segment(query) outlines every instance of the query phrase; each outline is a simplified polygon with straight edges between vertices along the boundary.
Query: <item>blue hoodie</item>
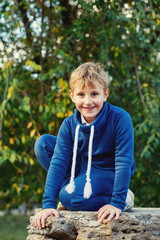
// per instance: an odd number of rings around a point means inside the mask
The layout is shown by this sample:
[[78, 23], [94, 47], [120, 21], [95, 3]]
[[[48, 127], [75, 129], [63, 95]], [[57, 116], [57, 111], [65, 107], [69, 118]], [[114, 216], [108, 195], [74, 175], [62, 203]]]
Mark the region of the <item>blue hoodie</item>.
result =
[[[90, 176], [92, 187], [92, 191], [91, 200], [98, 195], [110, 196], [110, 204], [122, 210], [123, 211], [125, 207], [125, 202], [129, 185], [130, 179], [133, 174], [135, 169], [134, 154], [134, 138], [132, 122], [129, 114], [124, 110], [105, 102], [102, 109], [94, 121], [88, 126], [82, 125], [81, 120], [80, 112], [76, 109], [74, 113], [63, 121], [59, 131], [55, 148], [48, 172], [46, 181], [45, 190], [43, 201], [43, 209], [48, 208], [56, 208], [57, 204], [57, 197], [61, 189], [69, 182], [71, 169], [75, 134], [76, 125], [80, 125], [78, 140], [78, 144], [76, 166], [76, 172], [75, 179], [76, 185], [83, 183], [86, 178], [86, 174], [88, 161], [88, 149], [91, 125], [92, 127], [94, 124], [94, 133], [92, 149], [92, 159]], [[83, 196], [83, 191], [78, 197], [78, 202], [85, 202], [86, 200]], [[72, 192], [71, 196], [76, 198]], [[66, 196], [70, 193], [66, 192]]]

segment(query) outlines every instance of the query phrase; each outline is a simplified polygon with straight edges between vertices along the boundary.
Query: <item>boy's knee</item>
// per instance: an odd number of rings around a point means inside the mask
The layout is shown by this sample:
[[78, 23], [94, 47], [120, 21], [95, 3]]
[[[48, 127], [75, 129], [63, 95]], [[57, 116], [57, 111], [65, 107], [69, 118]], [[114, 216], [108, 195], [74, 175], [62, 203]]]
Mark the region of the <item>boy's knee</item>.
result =
[[34, 147], [34, 151], [36, 156], [37, 156], [45, 151], [45, 152], [52, 153], [53, 155], [55, 145], [56, 143], [56, 139], [58, 139], [54, 136], [49, 134], [43, 134], [45, 135], [41, 135], [36, 141]]
[[37, 156], [37, 153], [40, 153], [38, 152], [44, 149], [45, 149], [46, 146], [48, 141], [48, 134], [43, 134], [45, 135], [41, 135], [36, 141], [34, 147], [34, 151]]

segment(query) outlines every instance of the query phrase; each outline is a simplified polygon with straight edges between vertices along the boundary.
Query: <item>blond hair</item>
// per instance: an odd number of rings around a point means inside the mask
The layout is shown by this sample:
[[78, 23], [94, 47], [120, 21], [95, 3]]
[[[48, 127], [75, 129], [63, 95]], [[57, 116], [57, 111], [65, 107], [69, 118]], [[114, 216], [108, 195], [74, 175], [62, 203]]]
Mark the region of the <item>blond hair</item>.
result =
[[108, 72], [105, 72], [103, 68], [99, 63], [87, 62], [83, 64], [82, 64], [76, 69], [73, 71], [70, 77], [70, 82], [69, 80], [70, 88], [73, 92], [76, 84], [76, 87], [80, 87], [83, 89], [86, 85], [94, 87], [94, 82], [97, 82], [103, 86], [104, 90], [105, 90], [108, 88], [111, 81], [109, 77]]

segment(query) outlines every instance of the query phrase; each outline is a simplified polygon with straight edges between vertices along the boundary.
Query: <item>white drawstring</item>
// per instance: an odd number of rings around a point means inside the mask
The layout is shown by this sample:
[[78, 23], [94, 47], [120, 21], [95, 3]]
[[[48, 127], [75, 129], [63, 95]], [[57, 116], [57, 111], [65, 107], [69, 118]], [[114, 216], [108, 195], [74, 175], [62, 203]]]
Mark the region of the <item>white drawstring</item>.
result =
[[[92, 189], [90, 175], [92, 159], [92, 149], [94, 133], [94, 127], [92, 124], [91, 128], [89, 141], [88, 154], [88, 162], [86, 176], [86, 184], [85, 184], [83, 197], [89, 199], [92, 193]], [[73, 193], [75, 190], [75, 184], [74, 180], [75, 176], [76, 158], [77, 154], [78, 141], [78, 137], [80, 125], [77, 125], [75, 132], [74, 146], [73, 151], [73, 157], [72, 162], [71, 175], [70, 182], [65, 189], [69, 194]]]
[[77, 154], [78, 140], [78, 136], [80, 125], [77, 125], [75, 132], [74, 146], [73, 151], [72, 167], [71, 170], [71, 176], [69, 185], [65, 188], [66, 191], [71, 194], [72, 193], [75, 191], [75, 185], [74, 181], [75, 175], [76, 159]]
[[86, 182], [84, 190], [84, 198], [88, 198], [86, 199], [90, 198], [90, 197], [92, 193], [92, 189], [90, 175], [91, 168], [92, 156], [92, 147], [93, 143], [94, 131], [94, 127], [92, 124], [91, 129], [89, 142], [88, 155], [88, 163], [86, 175]]

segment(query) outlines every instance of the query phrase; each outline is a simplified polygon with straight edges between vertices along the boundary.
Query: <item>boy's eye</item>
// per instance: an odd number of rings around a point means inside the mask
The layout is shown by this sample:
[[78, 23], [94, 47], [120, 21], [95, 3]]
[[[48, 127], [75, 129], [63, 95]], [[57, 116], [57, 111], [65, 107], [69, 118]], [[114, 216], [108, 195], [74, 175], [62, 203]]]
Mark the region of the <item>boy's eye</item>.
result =
[[96, 93], [92, 93], [92, 96], [97, 96], [99, 94], [95, 92]]
[[79, 93], [78, 96], [83, 97], [85, 95], [83, 93]]

